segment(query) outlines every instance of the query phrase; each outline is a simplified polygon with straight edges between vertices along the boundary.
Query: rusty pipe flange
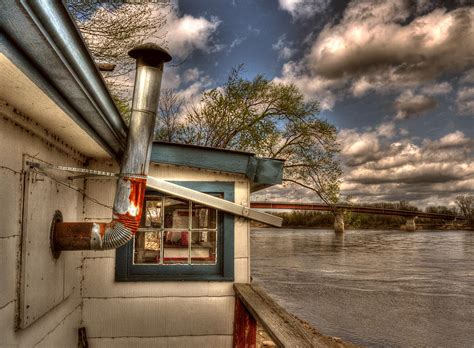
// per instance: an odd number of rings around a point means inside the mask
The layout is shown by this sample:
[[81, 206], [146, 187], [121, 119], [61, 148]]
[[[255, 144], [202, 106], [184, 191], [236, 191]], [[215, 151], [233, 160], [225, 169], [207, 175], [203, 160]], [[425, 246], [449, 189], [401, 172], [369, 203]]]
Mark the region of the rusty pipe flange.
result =
[[50, 225], [50, 248], [52, 255], [54, 259], [58, 259], [60, 257], [61, 251], [62, 250], [57, 250], [55, 247], [55, 226], [57, 222], [63, 222], [63, 217], [61, 211], [57, 210], [56, 210]]

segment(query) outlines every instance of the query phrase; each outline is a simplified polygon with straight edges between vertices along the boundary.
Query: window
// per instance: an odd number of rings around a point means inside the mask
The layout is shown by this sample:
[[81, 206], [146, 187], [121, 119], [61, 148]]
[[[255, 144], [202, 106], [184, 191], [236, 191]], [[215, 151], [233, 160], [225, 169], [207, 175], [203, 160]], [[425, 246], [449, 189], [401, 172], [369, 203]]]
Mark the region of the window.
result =
[[[117, 250], [116, 259], [116, 281], [166, 280], [233, 280], [233, 244], [234, 220], [233, 216], [208, 207], [178, 198], [161, 194], [157, 192], [147, 191], [140, 228], [132, 241]], [[234, 182], [177, 182], [179, 185], [210, 194], [232, 201], [234, 200]]]
[[218, 237], [217, 210], [184, 200], [168, 196], [160, 196], [149, 194], [145, 199], [143, 216], [141, 226], [134, 239], [133, 264], [157, 264], [161, 265], [174, 264], [216, 264], [217, 244]]

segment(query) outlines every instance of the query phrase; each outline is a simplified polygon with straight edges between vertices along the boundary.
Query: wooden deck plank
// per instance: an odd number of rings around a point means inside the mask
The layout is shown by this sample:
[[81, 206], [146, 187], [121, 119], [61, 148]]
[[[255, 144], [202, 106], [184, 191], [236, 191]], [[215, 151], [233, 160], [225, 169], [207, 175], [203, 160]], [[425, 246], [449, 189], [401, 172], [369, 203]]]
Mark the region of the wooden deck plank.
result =
[[258, 291], [251, 284], [235, 284], [234, 287], [237, 295], [252, 314], [262, 325], [277, 345], [284, 347], [310, 347], [314, 346], [310, 337], [302, 330], [300, 326], [283, 308], [276, 304], [273, 300], [269, 300], [268, 296], [262, 295], [262, 291]]
[[354, 346], [339, 340], [317, 334], [275, 302], [262, 288], [254, 284], [234, 284], [234, 288], [237, 298], [240, 299], [246, 308], [258, 322], [262, 325], [273, 340], [278, 346], [283, 347], [343, 347]]

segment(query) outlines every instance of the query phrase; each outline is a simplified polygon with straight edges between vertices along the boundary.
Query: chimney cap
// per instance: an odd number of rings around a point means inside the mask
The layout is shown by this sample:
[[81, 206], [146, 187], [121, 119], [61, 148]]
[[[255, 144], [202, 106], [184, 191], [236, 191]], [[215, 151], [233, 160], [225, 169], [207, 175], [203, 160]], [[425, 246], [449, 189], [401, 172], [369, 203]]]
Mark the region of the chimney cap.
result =
[[128, 52], [129, 56], [136, 59], [143, 58], [146, 64], [153, 65], [157, 65], [163, 63], [169, 62], [172, 58], [170, 54], [167, 51], [156, 44], [152, 43], [145, 43], [134, 48]]

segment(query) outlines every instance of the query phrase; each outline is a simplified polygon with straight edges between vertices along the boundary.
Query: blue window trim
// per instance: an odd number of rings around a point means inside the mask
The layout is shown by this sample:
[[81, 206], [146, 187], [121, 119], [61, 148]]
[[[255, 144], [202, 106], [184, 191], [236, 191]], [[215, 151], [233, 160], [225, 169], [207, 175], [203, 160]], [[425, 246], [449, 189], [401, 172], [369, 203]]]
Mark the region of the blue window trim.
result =
[[[115, 280], [123, 282], [130, 281], [234, 281], [234, 216], [223, 212], [218, 212], [218, 219], [219, 223], [218, 232], [219, 234], [218, 257], [216, 265], [133, 265], [133, 241], [130, 242], [116, 250]], [[174, 181], [173, 183], [198, 191], [209, 193], [223, 193], [224, 199], [234, 202], [235, 195], [234, 190], [234, 182], [180, 181]]]

